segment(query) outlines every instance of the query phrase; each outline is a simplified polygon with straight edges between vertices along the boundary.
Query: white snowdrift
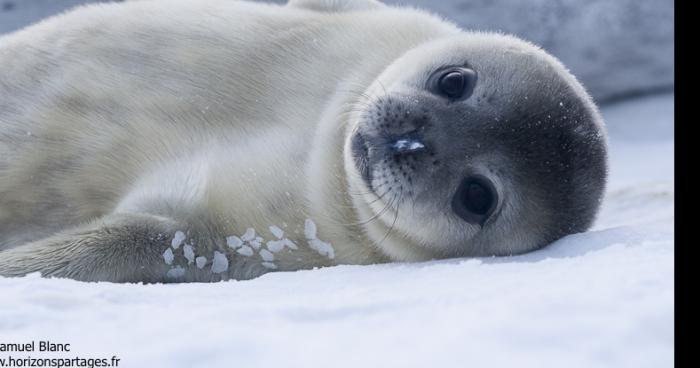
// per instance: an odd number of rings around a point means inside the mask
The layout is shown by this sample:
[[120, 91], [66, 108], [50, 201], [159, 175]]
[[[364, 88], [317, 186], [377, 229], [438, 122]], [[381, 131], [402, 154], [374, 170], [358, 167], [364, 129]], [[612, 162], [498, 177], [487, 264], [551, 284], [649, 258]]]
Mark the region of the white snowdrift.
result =
[[610, 128], [611, 156], [611, 180], [605, 206], [593, 231], [564, 238], [543, 250], [518, 257], [450, 260], [413, 264], [337, 267], [293, 273], [273, 273], [251, 281], [208, 284], [148, 285], [91, 284], [32, 276], [19, 279], [0, 279], [0, 343], [42, 340], [71, 344], [72, 352], [31, 356], [121, 357], [120, 367], [332, 367], [667, 367], [673, 364], [674, 215], [673, 164], [673, 96], [643, 98], [603, 110]]

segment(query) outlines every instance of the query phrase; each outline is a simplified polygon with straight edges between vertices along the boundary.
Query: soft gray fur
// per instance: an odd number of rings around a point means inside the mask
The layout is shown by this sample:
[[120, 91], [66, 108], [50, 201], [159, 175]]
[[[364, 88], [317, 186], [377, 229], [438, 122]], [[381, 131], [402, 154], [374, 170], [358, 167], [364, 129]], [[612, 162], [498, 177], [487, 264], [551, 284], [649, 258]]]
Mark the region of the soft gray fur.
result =
[[[597, 212], [606, 177], [605, 133], [602, 121], [588, 94], [557, 60], [534, 46], [510, 36], [462, 31], [451, 23], [419, 10], [385, 6], [373, 0], [299, 0], [283, 6], [231, 1], [150, 0], [83, 7], [0, 39], [0, 224], [0, 276], [17, 276], [33, 272], [88, 281], [147, 282], [209, 281], [252, 278], [271, 270], [296, 270], [336, 264], [363, 264], [464, 256], [516, 254], [536, 249], [562, 236], [587, 229]], [[351, 144], [357, 133], [382, 141], [398, 125], [418, 124], [410, 114], [421, 111], [430, 123], [423, 138], [429, 151], [411, 156], [416, 164], [397, 167], [379, 162], [370, 169], [412, 190], [381, 193], [362, 179]], [[492, 179], [499, 192], [498, 214], [481, 227], [461, 221], [448, 206], [459, 181], [474, 170]], [[473, 96], [461, 102], [446, 101], [425, 88], [430, 75], [444, 66], [467, 64], [480, 74]], [[373, 113], [384, 108], [393, 100], [392, 117], [382, 123]]]

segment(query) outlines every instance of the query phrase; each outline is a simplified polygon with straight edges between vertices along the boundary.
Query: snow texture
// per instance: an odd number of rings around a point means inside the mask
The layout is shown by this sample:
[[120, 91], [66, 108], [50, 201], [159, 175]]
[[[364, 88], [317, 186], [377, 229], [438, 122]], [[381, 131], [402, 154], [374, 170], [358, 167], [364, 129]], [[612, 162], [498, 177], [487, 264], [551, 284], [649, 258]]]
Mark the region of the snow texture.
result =
[[261, 247], [264, 240], [263, 238], [258, 236], [254, 239], [250, 241], [249, 242], [248, 244], [253, 248], [257, 250]]
[[167, 271], [166, 276], [172, 279], [176, 279], [180, 278], [184, 276], [186, 271], [183, 267], [179, 266], [177, 266]]
[[[569, 236], [539, 251], [515, 257], [442, 260], [421, 263], [331, 267], [308, 271], [271, 273], [254, 280], [199, 284], [156, 285], [85, 283], [62, 279], [44, 279], [35, 274], [19, 279], [0, 278], [0, 342], [21, 342], [41, 339], [72, 343], [71, 355], [119, 355], [123, 367], [387, 367], [673, 367], [674, 331], [674, 259], [673, 96], [643, 98], [602, 109], [609, 126], [611, 149], [611, 181], [601, 214], [592, 231]], [[168, 275], [179, 278], [180, 268], [172, 268]]]
[[236, 249], [241, 247], [244, 243], [240, 238], [234, 235], [227, 237], [227, 245], [231, 248]]
[[176, 232], [172, 240], [171, 245], [173, 249], [178, 249], [179, 247], [183, 242], [186, 238], [186, 235], [181, 231], [176, 231]]
[[169, 265], [172, 264], [172, 263], [174, 259], [174, 254], [172, 250], [173, 249], [168, 248], [163, 254], [163, 256], [165, 263]]
[[213, 263], [212, 265], [211, 272], [217, 274], [227, 271], [229, 267], [229, 262], [227, 258], [223, 253], [216, 251], [214, 251]]
[[256, 238], [255, 233], [256, 235], [255, 229], [251, 228], [248, 228], [246, 231], [240, 238], [242, 241], [249, 242]]
[[315, 224], [311, 219], [306, 219], [305, 222], [304, 232], [306, 239], [315, 239], [317, 235], [317, 228]]
[[278, 239], [282, 239], [284, 235], [284, 231], [278, 227], [273, 225], [269, 227], [270, 232]]
[[288, 247], [293, 250], [297, 250], [298, 248], [298, 246], [291, 240], [286, 238], [282, 240], [284, 246]]
[[322, 241], [318, 239], [309, 239], [308, 242], [310, 248], [313, 249], [323, 256], [324, 256], [330, 259], [334, 259], [334, 249], [330, 243]]
[[195, 256], [193, 247], [191, 245], [187, 244], [183, 247], [183, 254], [185, 258], [188, 262], [188, 264], [192, 264], [195, 260]]
[[[464, 29], [499, 31], [513, 34], [535, 43], [559, 58], [576, 75], [599, 102], [648, 91], [669, 90], [674, 86], [674, 0], [534, 0], [524, 1], [502, 0], [385, 0], [384, 3], [412, 5], [434, 12], [455, 22]], [[101, 0], [0, 0], [0, 33], [12, 31], [49, 15], [82, 3], [97, 2]], [[275, 0], [270, 2], [285, 3], [287, 0]]]
[[269, 262], [274, 261], [274, 254], [270, 251], [266, 249], [262, 249], [259, 253], [261, 257], [264, 261]]
[[305, 221], [304, 233], [308, 243], [309, 247], [317, 252], [322, 255], [330, 259], [334, 259], [334, 250], [331, 244], [327, 242], [322, 241], [317, 238], [317, 226], [310, 218]]
[[237, 253], [241, 255], [250, 257], [251, 256], [254, 254], [254, 250], [250, 247], [248, 246], [244, 246], [237, 250]]
[[272, 253], [276, 253], [284, 249], [285, 243], [284, 241], [280, 240], [274, 240], [272, 241], [268, 241], [266, 244], [267, 249]]

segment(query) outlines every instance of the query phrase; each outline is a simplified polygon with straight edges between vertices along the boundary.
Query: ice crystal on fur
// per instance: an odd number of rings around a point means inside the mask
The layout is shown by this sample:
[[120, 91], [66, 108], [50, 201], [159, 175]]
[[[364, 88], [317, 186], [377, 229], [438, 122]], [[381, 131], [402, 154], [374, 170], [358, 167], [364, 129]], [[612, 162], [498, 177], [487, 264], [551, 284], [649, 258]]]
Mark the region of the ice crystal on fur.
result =
[[169, 265], [172, 264], [173, 260], [174, 260], [174, 256], [173, 252], [171, 248], [168, 248], [163, 254], [163, 256], [165, 263]]
[[183, 248], [184, 257], [188, 260], [188, 264], [192, 264], [195, 260], [195, 256], [194, 251], [192, 246], [188, 244], [185, 244]]
[[264, 261], [273, 261], [274, 259], [274, 257], [273, 253], [266, 249], [262, 249], [259, 254]]
[[216, 251], [214, 253], [213, 262], [211, 270], [214, 273], [220, 273], [224, 272], [228, 270], [229, 264], [228, 260], [224, 254], [220, 252]]
[[226, 238], [227, 245], [231, 248], [236, 249], [242, 246], [243, 244], [243, 240], [240, 238], [236, 236], [230, 236]]
[[251, 256], [255, 253], [254, 252], [252, 248], [248, 246], [244, 246], [237, 250], [238, 255], [239, 254], [241, 254], [241, 255], [250, 257]]
[[284, 231], [278, 227], [273, 225], [269, 227], [270, 232], [278, 239], [282, 239], [284, 235]]
[[184, 276], [185, 274], [185, 269], [180, 266], [176, 266], [168, 271], [166, 275], [167, 277], [172, 278], [180, 278]]
[[174, 236], [172, 240], [171, 245], [173, 249], [178, 249], [179, 247], [186, 238], [185, 234], [181, 231], [177, 231]]

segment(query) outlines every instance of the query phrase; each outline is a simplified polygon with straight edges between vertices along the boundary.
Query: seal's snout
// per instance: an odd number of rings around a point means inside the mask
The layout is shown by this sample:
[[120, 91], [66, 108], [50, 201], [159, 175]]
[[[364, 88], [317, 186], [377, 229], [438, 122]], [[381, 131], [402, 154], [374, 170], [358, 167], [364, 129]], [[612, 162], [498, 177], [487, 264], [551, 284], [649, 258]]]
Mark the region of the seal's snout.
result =
[[491, 218], [495, 211], [498, 203], [498, 193], [493, 182], [484, 176], [480, 175], [473, 175], [463, 179], [459, 185], [457, 190], [452, 199], [451, 208], [455, 214], [465, 221], [471, 224], [482, 226]]
[[361, 116], [361, 123], [351, 137], [350, 146], [355, 165], [365, 183], [370, 190], [383, 192], [397, 190], [405, 197], [412, 193], [413, 181], [420, 173], [423, 162], [428, 157], [434, 154], [434, 143], [432, 139], [430, 110], [415, 103], [413, 98], [408, 99], [404, 96], [384, 96], [376, 100], [366, 112]]

